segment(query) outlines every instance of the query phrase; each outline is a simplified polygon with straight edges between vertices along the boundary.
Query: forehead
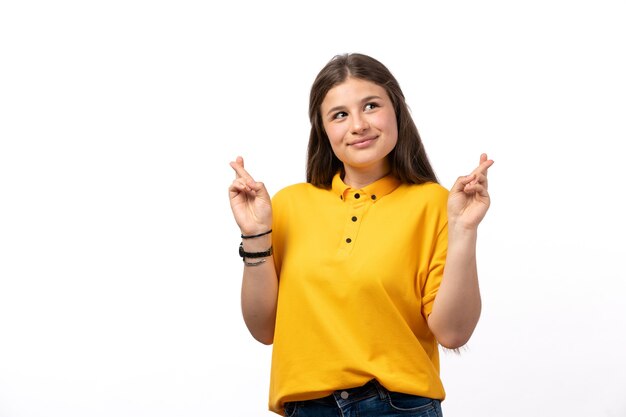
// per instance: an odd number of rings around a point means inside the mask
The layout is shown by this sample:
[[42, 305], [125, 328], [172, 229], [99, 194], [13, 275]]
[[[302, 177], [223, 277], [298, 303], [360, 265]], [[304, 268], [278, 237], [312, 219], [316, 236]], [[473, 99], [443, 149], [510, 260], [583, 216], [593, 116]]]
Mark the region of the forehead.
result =
[[328, 91], [322, 103], [322, 107], [342, 105], [348, 105], [355, 101], [358, 102], [364, 98], [375, 96], [385, 99], [389, 99], [389, 98], [385, 89], [379, 85], [370, 81], [351, 77], [348, 77], [345, 81], [335, 86]]

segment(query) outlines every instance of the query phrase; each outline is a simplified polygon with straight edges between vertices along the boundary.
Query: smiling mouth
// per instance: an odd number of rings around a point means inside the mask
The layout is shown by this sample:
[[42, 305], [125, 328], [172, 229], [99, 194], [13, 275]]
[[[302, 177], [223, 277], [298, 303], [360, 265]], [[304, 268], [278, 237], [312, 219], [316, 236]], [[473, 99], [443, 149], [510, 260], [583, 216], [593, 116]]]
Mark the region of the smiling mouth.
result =
[[349, 144], [348, 146], [362, 147], [368, 145], [378, 137], [368, 137], [366, 138], [361, 139]]

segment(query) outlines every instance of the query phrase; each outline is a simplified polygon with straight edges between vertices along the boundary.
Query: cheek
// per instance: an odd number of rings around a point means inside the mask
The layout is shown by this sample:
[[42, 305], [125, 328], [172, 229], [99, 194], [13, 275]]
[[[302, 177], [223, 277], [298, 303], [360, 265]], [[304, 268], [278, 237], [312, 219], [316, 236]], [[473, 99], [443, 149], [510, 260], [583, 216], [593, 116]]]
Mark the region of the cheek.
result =
[[384, 133], [388, 141], [397, 141], [398, 131], [397, 122], [395, 118], [395, 114], [391, 113], [378, 113], [375, 118], [371, 119], [371, 124], [378, 130]]
[[397, 141], [398, 132], [398, 128], [396, 119], [395, 118], [395, 114], [391, 114], [384, 118], [384, 120], [381, 120], [381, 126], [385, 126], [383, 128], [391, 138], [394, 138], [394, 142]]
[[333, 147], [341, 143], [344, 135], [345, 134], [344, 130], [345, 130], [342, 126], [338, 125], [327, 125], [329, 126], [324, 126], [325, 130], [330, 142]]
[[397, 125], [394, 120], [394, 122], [391, 128], [392, 135], [394, 139], [394, 146], [396, 142], [397, 144], [398, 134], [398, 130]]

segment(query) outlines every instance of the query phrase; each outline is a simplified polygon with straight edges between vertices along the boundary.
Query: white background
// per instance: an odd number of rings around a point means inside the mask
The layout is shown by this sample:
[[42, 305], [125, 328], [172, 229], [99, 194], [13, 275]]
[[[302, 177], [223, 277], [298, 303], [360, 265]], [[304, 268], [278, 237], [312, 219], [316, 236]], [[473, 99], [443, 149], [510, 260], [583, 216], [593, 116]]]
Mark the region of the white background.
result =
[[386, 64], [400, 82], [441, 183], [447, 187], [475, 166], [482, 151], [496, 161], [489, 174], [493, 205], [480, 229], [478, 256], [484, 307], [479, 327], [461, 355], [442, 353], [442, 375], [448, 396], [443, 406], [446, 417], [501, 416], [626, 416], [626, 338], [624, 212], [623, 143], [626, 138], [626, 4], [622, 1], [443, 1], [439, 2], [377, 1], [124, 1], [5, 1], [0, 8], [0, 417], [269, 416], [267, 397], [271, 348], [256, 343], [246, 331], [239, 310], [241, 262], [236, 253], [240, 235], [228, 207], [227, 188], [234, 175], [227, 163], [242, 154], [253, 176], [265, 182], [272, 194], [287, 184], [304, 181], [308, 93], [315, 74], [335, 53], [366, 52]]

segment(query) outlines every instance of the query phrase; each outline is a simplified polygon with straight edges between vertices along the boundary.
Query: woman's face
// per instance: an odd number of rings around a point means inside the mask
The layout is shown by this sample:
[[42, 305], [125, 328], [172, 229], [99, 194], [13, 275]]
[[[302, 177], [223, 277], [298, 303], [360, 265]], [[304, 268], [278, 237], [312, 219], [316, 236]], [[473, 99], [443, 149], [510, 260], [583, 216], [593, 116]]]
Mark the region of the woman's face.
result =
[[331, 146], [338, 159], [343, 162], [346, 173], [346, 177], [361, 173], [380, 178], [388, 173], [389, 167], [387, 156], [393, 149], [397, 143], [398, 131], [395, 112], [391, 101], [383, 87], [369, 81], [350, 77], [346, 81], [329, 90], [321, 105], [321, 114], [324, 128], [330, 141]]

